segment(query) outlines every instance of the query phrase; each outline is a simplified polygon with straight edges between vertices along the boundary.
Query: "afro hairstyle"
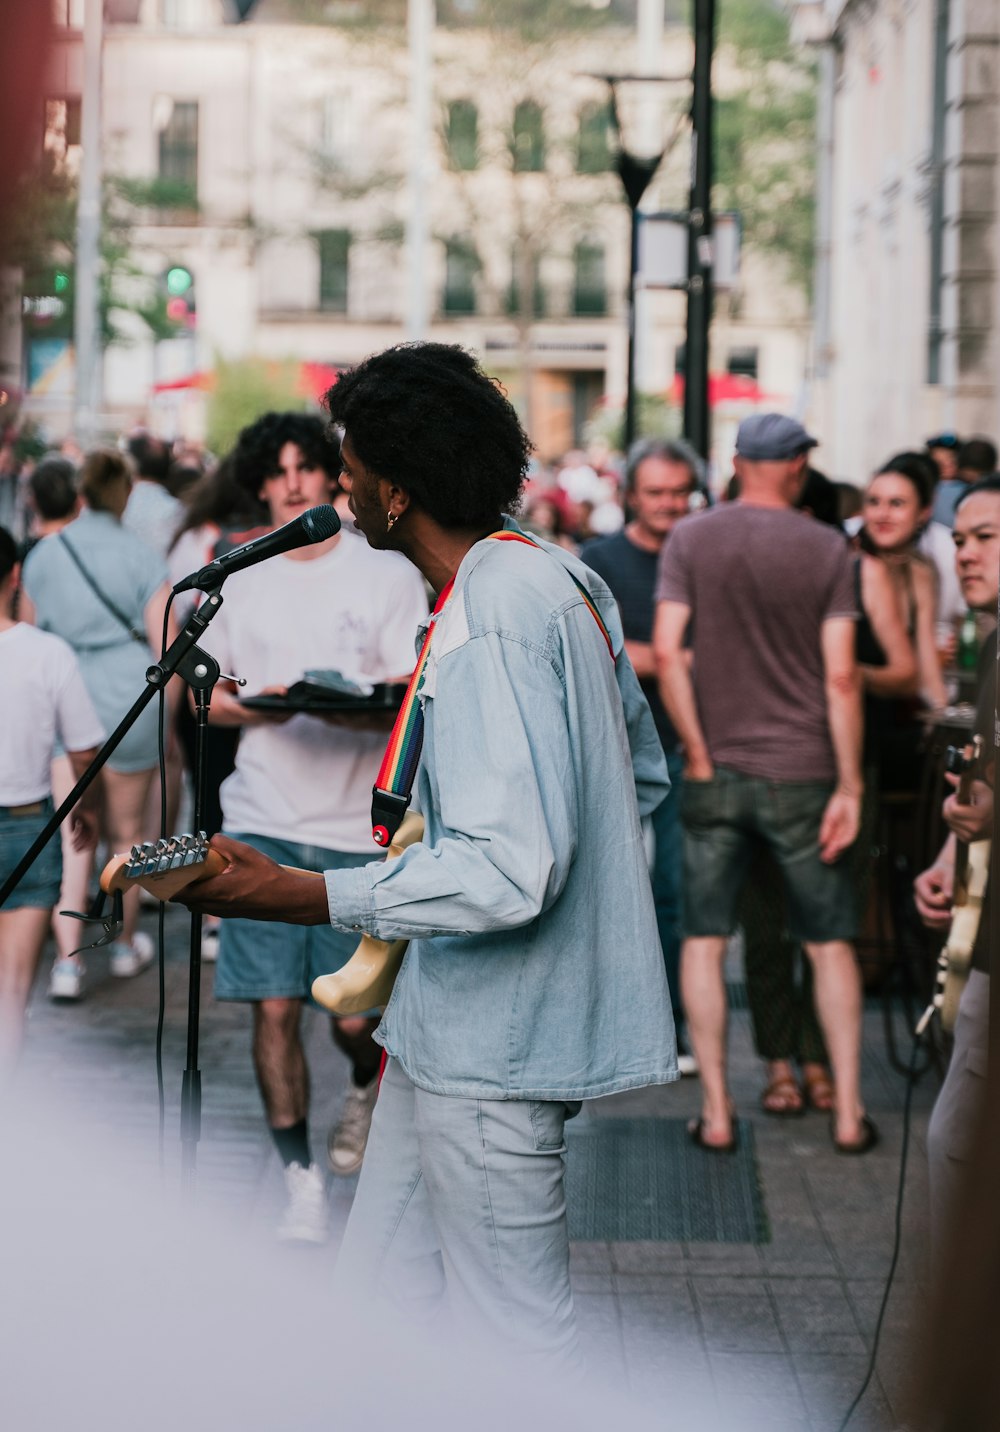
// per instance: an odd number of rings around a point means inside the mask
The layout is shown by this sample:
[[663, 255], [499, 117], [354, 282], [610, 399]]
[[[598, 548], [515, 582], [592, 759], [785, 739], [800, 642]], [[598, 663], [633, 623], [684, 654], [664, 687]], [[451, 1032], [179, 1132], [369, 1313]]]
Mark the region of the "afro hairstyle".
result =
[[500, 514], [518, 508], [532, 447], [498, 381], [489, 377], [470, 353], [455, 344], [411, 343], [390, 347], [342, 374], [324, 398], [333, 423], [341, 427], [367, 471], [399, 484], [424, 511], [444, 528], [482, 529], [496, 524]]

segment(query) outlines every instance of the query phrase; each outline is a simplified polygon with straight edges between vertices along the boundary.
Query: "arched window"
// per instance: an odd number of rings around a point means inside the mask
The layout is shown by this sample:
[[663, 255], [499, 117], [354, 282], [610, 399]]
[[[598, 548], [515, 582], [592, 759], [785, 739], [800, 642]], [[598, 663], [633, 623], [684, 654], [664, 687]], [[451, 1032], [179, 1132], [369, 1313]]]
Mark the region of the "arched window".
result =
[[613, 167], [612, 120], [609, 106], [605, 103], [592, 102], [581, 110], [579, 120], [577, 156], [577, 172], [590, 174], [607, 172]]
[[443, 312], [450, 315], [463, 315], [476, 313], [475, 279], [480, 267], [479, 259], [474, 244], [468, 239], [457, 238], [446, 242], [446, 267]]
[[533, 101], [523, 101], [515, 107], [512, 137], [512, 156], [514, 172], [542, 172], [545, 167], [545, 146], [543, 113], [541, 107]]
[[478, 112], [475, 104], [467, 100], [457, 100], [449, 104], [447, 113], [446, 142], [451, 165], [457, 170], [475, 170], [478, 164]]
[[605, 271], [605, 254], [603, 246], [592, 241], [582, 241], [574, 247], [574, 278], [573, 311], [578, 316], [603, 316], [607, 310], [607, 301]]

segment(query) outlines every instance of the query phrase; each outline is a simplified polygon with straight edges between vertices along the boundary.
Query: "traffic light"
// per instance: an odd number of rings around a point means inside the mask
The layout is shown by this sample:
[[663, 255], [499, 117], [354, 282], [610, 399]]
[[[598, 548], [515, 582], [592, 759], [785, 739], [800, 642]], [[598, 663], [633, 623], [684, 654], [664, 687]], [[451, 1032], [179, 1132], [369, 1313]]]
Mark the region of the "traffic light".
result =
[[194, 277], [189, 268], [179, 264], [173, 264], [165, 271], [162, 281], [165, 294], [165, 305], [167, 318], [177, 324], [193, 328], [196, 321], [196, 306]]

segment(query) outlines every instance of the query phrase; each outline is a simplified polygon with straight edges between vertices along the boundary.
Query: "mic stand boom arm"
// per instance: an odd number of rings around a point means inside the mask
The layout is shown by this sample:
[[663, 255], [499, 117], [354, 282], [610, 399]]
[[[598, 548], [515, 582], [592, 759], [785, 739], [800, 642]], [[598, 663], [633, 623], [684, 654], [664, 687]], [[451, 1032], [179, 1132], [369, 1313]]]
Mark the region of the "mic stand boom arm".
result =
[[[197, 689], [213, 666], [219, 671], [213, 658], [198, 648], [196, 644], [220, 608], [223, 599], [217, 587], [208, 594], [158, 663], [151, 665], [146, 672], [146, 687], [36, 839], [0, 888], [0, 909], [81, 797], [91, 785], [100, 771], [148, 704], [159, 691], [164, 690], [171, 676], [178, 674]], [[203, 673], [197, 672], [202, 665], [205, 669]]]

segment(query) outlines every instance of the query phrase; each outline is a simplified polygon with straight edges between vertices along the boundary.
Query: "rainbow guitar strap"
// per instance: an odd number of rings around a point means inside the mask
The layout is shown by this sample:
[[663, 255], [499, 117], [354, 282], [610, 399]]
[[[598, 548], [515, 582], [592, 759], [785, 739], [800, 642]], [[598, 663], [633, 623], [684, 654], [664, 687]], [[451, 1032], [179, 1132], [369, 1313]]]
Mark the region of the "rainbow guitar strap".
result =
[[[403, 820], [410, 803], [423, 743], [424, 714], [419, 695], [424, 682], [432, 638], [439, 618], [451, 598], [454, 585], [453, 577], [442, 590], [435, 604], [419, 655], [398, 714], [373, 788], [371, 813], [373, 840], [382, 848], [388, 847]], [[611, 636], [587, 588], [573, 574], [569, 573], [600, 630], [613, 660], [614, 654]], [[489, 540], [519, 542], [542, 551], [539, 544], [525, 534], [507, 529], [491, 534]]]

